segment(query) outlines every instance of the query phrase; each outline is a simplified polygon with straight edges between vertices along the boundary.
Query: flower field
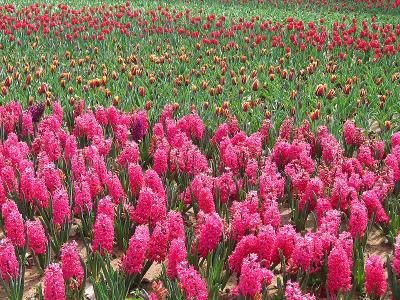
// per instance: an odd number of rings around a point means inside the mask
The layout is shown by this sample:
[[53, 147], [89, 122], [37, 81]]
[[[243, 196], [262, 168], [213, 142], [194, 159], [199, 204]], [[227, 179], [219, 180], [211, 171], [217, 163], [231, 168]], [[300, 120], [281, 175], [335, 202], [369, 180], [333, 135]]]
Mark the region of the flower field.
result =
[[154, 1], [108, 2], [80, 0], [66, 4], [51, 0], [41, 3], [0, 4], [0, 282], [0, 299], [98, 299], [169, 299], [267, 299], [284, 300], [339, 299], [400, 299], [400, 2], [388, 0], [226, 1]]

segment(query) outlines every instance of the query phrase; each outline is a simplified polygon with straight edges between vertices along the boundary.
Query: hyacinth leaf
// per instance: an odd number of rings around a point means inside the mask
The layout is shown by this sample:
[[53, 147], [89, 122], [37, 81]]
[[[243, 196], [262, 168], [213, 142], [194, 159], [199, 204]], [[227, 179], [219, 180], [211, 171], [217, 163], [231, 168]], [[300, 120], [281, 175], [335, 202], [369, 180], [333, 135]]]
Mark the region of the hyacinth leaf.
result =
[[129, 241], [129, 237], [131, 234], [132, 223], [130, 219], [128, 211], [123, 207], [122, 201], [120, 201], [117, 207], [116, 212], [117, 217], [115, 222], [114, 224], [115, 234], [115, 238], [119, 247], [121, 247], [124, 252], [128, 247]]
[[96, 297], [96, 299], [119, 299], [121, 300], [126, 299], [129, 294], [130, 290], [134, 283], [135, 279], [133, 276], [125, 276], [125, 274], [115, 271], [111, 264], [109, 256], [106, 250], [102, 256], [98, 251], [95, 255], [100, 265], [101, 271], [99, 280], [91, 276]]
[[398, 198], [392, 197], [388, 197], [385, 201], [385, 210], [388, 216], [389, 216], [389, 220], [388, 224], [383, 224], [385, 234], [387, 237], [390, 244], [393, 245], [395, 244], [396, 237], [400, 229], [400, 214], [399, 216], [400, 199]]
[[356, 288], [362, 292], [364, 289], [365, 275], [364, 268], [365, 270], [364, 263], [364, 253], [363, 244], [357, 239], [355, 239], [353, 249], [353, 277], [354, 283], [352, 284], [358, 287]]

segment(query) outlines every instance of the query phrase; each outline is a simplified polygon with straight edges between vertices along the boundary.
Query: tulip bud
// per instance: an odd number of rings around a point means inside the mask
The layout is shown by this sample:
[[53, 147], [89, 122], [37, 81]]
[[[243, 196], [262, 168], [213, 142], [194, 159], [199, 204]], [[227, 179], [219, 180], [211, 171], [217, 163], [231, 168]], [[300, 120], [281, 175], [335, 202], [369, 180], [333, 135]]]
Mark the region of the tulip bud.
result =
[[334, 89], [330, 89], [328, 92], [327, 97], [328, 100], [332, 100], [335, 96], [336, 93]]
[[148, 112], [152, 107], [152, 102], [151, 101], [147, 101], [145, 107], [145, 108]]
[[252, 87], [253, 91], [258, 91], [259, 87], [259, 83], [258, 79], [255, 79], [253, 82]]
[[145, 87], [141, 86], [139, 88], [139, 92], [140, 96], [144, 97], [146, 94], [146, 92]]
[[270, 81], [274, 81], [275, 75], [274, 73], [270, 74], [269, 77]]
[[326, 84], [324, 85], [322, 84], [318, 84], [316, 88], [315, 94], [320, 97], [324, 95], [325, 94]]

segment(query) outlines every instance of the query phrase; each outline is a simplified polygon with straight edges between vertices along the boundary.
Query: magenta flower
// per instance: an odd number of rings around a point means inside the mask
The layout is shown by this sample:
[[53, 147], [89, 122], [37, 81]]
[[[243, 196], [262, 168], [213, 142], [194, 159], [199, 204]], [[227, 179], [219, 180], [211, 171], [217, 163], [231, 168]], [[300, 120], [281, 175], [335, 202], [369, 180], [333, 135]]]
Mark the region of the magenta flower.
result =
[[121, 201], [123, 201], [126, 197], [126, 196], [125, 192], [117, 175], [112, 175], [114, 176], [110, 177], [106, 184], [107, 184], [107, 186], [109, 194], [113, 200], [113, 202], [117, 204]]
[[363, 202], [356, 200], [355, 200], [351, 202], [350, 210], [349, 227], [349, 231], [351, 234], [353, 238], [360, 237], [358, 238], [363, 237], [368, 223], [368, 213], [366, 208]]
[[264, 166], [263, 171], [259, 179], [260, 183], [260, 196], [264, 199], [269, 199], [274, 198], [279, 199], [283, 195], [284, 191], [285, 178], [281, 177], [280, 173], [277, 170], [275, 163], [268, 159], [267, 159]]
[[26, 227], [28, 242], [28, 248], [32, 251], [33, 251], [35, 255], [41, 254], [45, 254], [46, 252], [46, 248], [48, 241], [42, 223], [38, 220], [32, 221], [28, 220], [27, 222], [26, 220]]
[[354, 143], [354, 136], [356, 131], [356, 127], [353, 121], [348, 120], [344, 123], [343, 130], [344, 139], [347, 145], [353, 145]]
[[231, 222], [233, 238], [239, 240], [245, 235], [249, 233], [255, 233], [258, 228], [262, 223], [260, 215], [258, 211], [258, 202], [259, 202], [257, 194], [255, 191], [250, 191], [247, 196], [245, 201], [241, 202], [235, 201], [232, 204], [231, 209]]
[[143, 184], [143, 174], [141, 166], [136, 164], [130, 164], [128, 168], [129, 183], [129, 187], [132, 195], [134, 196], [138, 195], [139, 191]]
[[76, 241], [72, 241], [64, 244], [61, 249], [61, 263], [63, 276], [66, 281], [73, 279], [77, 280], [79, 286], [81, 285], [84, 275], [84, 271], [80, 259], [80, 255], [78, 250]]
[[106, 111], [102, 105], [97, 105], [95, 111], [95, 117], [97, 121], [100, 125], [104, 127], [107, 126], [108, 122], [107, 116], [107, 112]]
[[286, 260], [289, 260], [291, 257], [297, 241], [299, 235], [298, 234], [295, 229], [292, 225], [285, 225], [277, 229], [278, 230], [276, 236], [276, 243], [274, 252], [272, 257], [272, 261], [275, 263], [279, 263], [280, 259], [279, 252], [281, 249], [282, 253]]
[[393, 134], [391, 138], [391, 147], [394, 148], [395, 148], [395, 147], [400, 145], [400, 132], [397, 132]]
[[358, 150], [358, 152], [357, 159], [363, 164], [367, 167], [369, 167], [375, 164], [375, 160], [372, 152], [369, 146], [365, 144], [362, 144]]
[[299, 237], [296, 244], [292, 254], [292, 258], [295, 265], [302, 268], [304, 271], [308, 271], [315, 272], [319, 270], [323, 262], [323, 246], [318, 234], [314, 233], [308, 233], [303, 237]]
[[187, 262], [181, 262], [177, 267], [177, 275], [184, 291], [186, 295], [187, 300], [193, 299], [202, 300], [207, 300], [208, 298], [207, 285], [199, 273], [195, 270], [193, 266], [190, 266], [188, 269], [186, 266]]
[[381, 297], [385, 294], [387, 287], [386, 274], [385, 276], [384, 264], [380, 257], [375, 255], [369, 256], [365, 264], [365, 286], [366, 290], [369, 295], [373, 295], [377, 297]]
[[157, 147], [153, 157], [153, 167], [156, 172], [160, 175], [164, 174], [168, 169], [168, 165], [169, 149], [166, 147]]
[[172, 240], [171, 243], [168, 255], [167, 268], [167, 275], [172, 279], [176, 278], [178, 273], [177, 274], [177, 269], [178, 265], [182, 262], [186, 262], [187, 258], [187, 252], [185, 242], [183, 239], [179, 238]]
[[298, 282], [293, 282], [289, 280], [286, 284], [285, 295], [286, 299], [289, 300], [315, 300], [315, 296], [308, 293], [303, 295]]
[[379, 223], [386, 223], [390, 220], [386, 213], [378, 197], [375, 192], [372, 190], [370, 191], [365, 191], [362, 195], [362, 199], [364, 202], [368, 210], [368, 215], [371, 216], [374, 212], [375, 214], [375, 221]]
[[263, 204], [263, 211], [264, 209], [263, 216], [263, 224], [266, 225], [270, 225], [275, 228], [279, 228], [281, 221], [281, 215], [279, 210], [279, 206], [278, 202], [274, 199], [265, 199], [265, 200]]
[[363, 134], [362, 129], [356, 127], [353, 121], [347, 120], [344, 124], [343, 129], [343, 133], [346, 144], [349, 145], [359, 146], [364, 142], [365, 138]]
[[113, 250], [114, 234], [114, 227], [113, 220], [108, 215], [102, 214], [97, 214], [95, 223], [93, 227], [93, 231], [92, 252], [100, 250], [102, 255], [106, 249], [109, 254], [111, 254]]
[[181, 213], [172, 210], [168, 212], [167, 219], [168, 239], [169, 243], [170, 242], [175, 239], [180, 238], [184, 241], [186, 240], [184, 226], [183, 219]]
[[214, 200], [212, 192], [210, 188], [203, 188], [197, 191], [197, 197], [199, 205], [199, 209], [205, 212], [206, 213], [211, 213], [215, 212], [215, 207]]
[[339, 228], [341, 221], [341, 212], [337, 210], [333, 209], [331, 209], [326, 212], [324, 217], [321, 219], [321, 223], [319, 226], [319, 231], [323, 232], [327, 232], [335, 236], [339, 235], [338, 234]]
[[53, 223], [57, 225], [62, 225], [66, 220], [69, 221], [71, 217], [71, 212], [69, 202], [69, 198], [67, 193], [64, 187], [60, 189], [55, 190], [52, 194], [52, 198], [53, 204], [52, 202], [53, 216]]
[[70, 160], [77, 152], [77, 141], [75, 136], [73, 135], [68, 135], [66, 138], [65, 144], [64, 147], [64, 157], [66, 161]]
[[53, 113], [54, 115], [58, 120], [60, 124], [63, 122], [63, 114], [62, 107], [59, 101], [54, 101], [53, 106]]
[[44, 300], [62, 300], [66, 299], [63, 274], [59, 264], [53, 263], [46, 268], [44, 276]]
[[352, 187], [349, 186], [347, 180], [343, 177], [344, 176], [340, 177], [339, 176], [335, 179], [333, 188], [331, 194], [330, 201], [332, 205], [333, 209], [339, 207], [342, 211], [346, 211], [352, 200], [357, 200], [358, 198], [356, 190]]
[[142, 224], [147, 224], [149, 221], [152, 225], [166, 218], [166, 204], [164, 199], [160, 198], [158, 194], [154, 192], [151, 188], [145, 187], [140, 190], [139, 197], [133, 214], [133, 218], [137, 223]]
[[323, 197], [324, 186], [322, 181], [318, 178], [320, 177], [315, 177], [310, 180], [307, 184], [306, 188], [300, 199], [299, 204], [299, 209], [302, 210], [307, 203], [308, 205], [308, 209], [309, 211], [313, 211], [317, 203], [317, 199]]
[[8, 199], [2, 206], [2, 213], [5, 231], [6, 231], [6, 237], [10, 239], [14, 246], [21, 248], [25, 246], [25, 229], [24, 222], [22, 216], [19, 212], [16, 203]]
[[223, 221], [217, 213], [207, 214], [200, 212], [198, 218], [196, 228], [198, 244], [198, 248], [197, 249], [198, 253], [201, 257], [205, 257], [216, 248], [220, 241], [222, 236], [223, 228]]
[[193, 114], [186, 115], [180, 119], [178, 120], [177, 124], [178, 128], [184, 132], [185, 132], [188, 138], [193, 138], [197, 140], [199, 140], [203, 139], [205, 130], [205, 126], [201, 118], [195, 113], [191, 113]]
[[335, 242], [334, 246], [338, 246], [342, 247], [346, 254], [350, 265], [352, 266], [353, 262], [352, 260], [353, 256], [353, 246], [354, 242], [351, 235], [348, 231], [342, 231], [339, 235]]
[[166, 195], [164, 186], [162, 181], [159, 175], [153, 170], [149, 169], [144, 174], [144, 186], [150, 188], [155, 192], [156, 192], [159, 197], [165, 200], [166, 199]]
[[228, 257], [229, 267], [232, 272], [239, 273], [241, 268], [242, 263], [244, 258], [253, 253], [257, 254], [260, 259], [264, 260], [264, 264], [269, 267], [273, 253], [275, 246], [276, 237], [275, 232], [272, 226], [268, 225], [261, 227], [257, 237], [251, 234], [245, 236], [239, 241], [231, 255]]
[[33, 131], [33, 123], [32, 116], [30, 112], [25, 112], [22, 117], [22, 135], [27, 136], [29, 135], [32, 136], [34, 132]]
[[250, 159], [247, 163], [245, 170], [246, 175], [248, 179], [248, 182], [252, 185], [256, 185], [257, 183], [257, 178], [258, 174], [257, 173], [259, 169], [259, 167], [258, 163], [256, 159]]
[[0, 276], [1, 276], [3, 280], [7, 282], [9, 278], [9, 276], [13, 279], [17, 278], [19, 275], [19, 263], [16, 256], [14, 247], [11, 240], [7, 238], [5, 238], [0, 241]]
[[335, 246], [329, 255], [328, 260], [328, 275], [327, 284], [328, 290], [330, 294], [335, 295], [341, 290], [343, 292], [347, 291], [351, 289], [351, 262], [349, 262], [348, 257], [344, 249], [339, 245]]
[[108, 216], [109, 218], [113, 220], [114, 218], [114, 204], [112, 201], [110, 196], [106, 196], [98, 201], [97, 214], [104, 214]]
[[225, 172], [215, 179], [215, 186], [214, 191], [219, 190], [219, 194], [221, 203], [225, 204], [229, 199], [236, 199], [237, 190], [235, 181], [234, 180], [231, 172]]
[[124, 147], [116, 161], [122, 166], [126, 166], [132, 163], [137, 164], [139, 160], [139, 148], [137, 143], [133, 141], [131, 142], [127, 142]]
[[148, 247], [148, 244], [150, 239], [148, 225], [142, 225], [137, 227], [136, 228], [135, 233], [130, 239], [128, 248], [125, 255], [122, 260], [122, 269], [128, 274], [132, 275], [136, 274], [140, 274], [142, 269]]
[[153, 230], [148, 244], [147, 259], [150, 261], [154, 261], [160, 263], [164, 261], [166, 257], [167, 253], [168, 234], [168, 230], [166, 222], [162, 221], [158, 221]]
[[84, 213], [84, 212], [92, 210], [93, 205], [89, 185], [87, 181], [84, 180], [80, 182], [74, 182], [74, 213], [77, 214]]
[[325, 198], [319, 198], [317, 201], [316, 207], [315, 208], [315, 212], [317, 217], [318, 225], [320, 225], [323, 219], [323, 218], [326, 214], [326, 212], [332, 209], [333, 209], [332, 205], [329, 200], [328, 200]]
[[246, 235], [239, 241], [231, 255], [230, 255], [228, 259], [230, 271], [238, 273], [240, 272], [243, 259], [252, 253], [257, 253], [259, 250], [259, 243], [258, 238], [254, 235]]
[[261, 291], [263, 283], [266, 287], [272, 283], [273, 273], [269, 269], [260, 267], [260, 262], [258, 259], [257, 255], [253, 253], [246, 257], [243, 261], [241, 268], [241, 273], [238, 288], [240, 292], [243, 296], [248, 296], [252, 298]]

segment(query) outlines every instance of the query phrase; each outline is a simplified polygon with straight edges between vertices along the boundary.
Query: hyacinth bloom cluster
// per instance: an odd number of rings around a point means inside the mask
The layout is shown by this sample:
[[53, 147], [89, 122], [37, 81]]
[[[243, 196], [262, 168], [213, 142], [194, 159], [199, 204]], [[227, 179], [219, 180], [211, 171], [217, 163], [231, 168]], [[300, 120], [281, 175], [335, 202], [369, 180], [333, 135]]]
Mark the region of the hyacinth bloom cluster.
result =
[[53, 223], [56, 225], [61, 225], [65, 222], [69, 222], [71, 218], [71, 212], [69, 204], [69, 200], [68, 195], [64, 187], [53, 192], [52, 197], [53, 201], [52, 206], [53, 204]]
[[114, 225], [113, 220], [107, 215], [102, 213], [97, 215], [95, 223], [93, 227], [93, 236], [92, 247], [93, 251], [99, 251], [103, 254], [105, 250], [110, 254], [111, 254], [113, 250], [114, 238]]
[[42, 223], [38, 220], [34, 220], [36, 221], [27, 221], [26, 223], [26, 227], [28, 242], [28, 248], [35, 254], [45, 254], [47, 249], [46, 248], [48, 242]]
[[301, 290], [298, 282], [293, 282], [289, 280], [286, 285], [285, 294], [286, 299], [289, 300], [314, 300], [316, 299], [314, 295], [307, 294], [303, 294]]
[[78, 250], [76, 241], [72, 241], [68, 243], [66, 243], [62, 246], [60, 255], [62, 272], [65, 281], [75, 279], [80, 287], [84, 275], [84, 271], [81, 263], [80, 256]]
[[180, 263], [188, 261], [187, 260], [187, 252], [184, 239], [178, 238], [173, 240], [172, 240], [170, 245], [167, 264], [167, 272], [168, 276], [172, 279], [176, 278], [178, 273], [177, 269]]
[[349, 222], [349, 230], [353, 237], [353, 238], [358, 237], [363, 237], [367, 226], [368, 221], [368, 217], [367, 210], [365, 206], [361, 201], [356, 200], [351, 203], [350, 210], [351, 212]]
[[342, 246], [338, 245], [339, 246], [334, 247], [328, 258], [328, 274], [327, 285], [329, 293], [333, 295], [337, 294], [340, 291], [344, 292], [350, 290], [351, 286], [351, 266], [352, 262], [349, 260], [348, 256]]
[[365, 267], [365, 286], [366, 290], [369, 295], [373, 295], [377, 297], [381, 297], [385, 294], [387, 287], [386, 274], [385, 276], [384, 264], [382, 260], [379, 256], [373, 255], [366, 260]]
[[201, 257], [206, 257], [210, 252], [214, 250], [219, 243], [221, 239], [223, 231], [223, 222], [219, 215], [215, 213], [211, 214], [205, 214], [201, 212], [198, 217], [196, 228], [198, 241], [196, 250]]
[[241, 274], [239, 281], [238, 290], [241, 295], [248, 296], [254, 298], [256, 294], [260, 292], [263, 284], [266, 286], [270, 285], [273, 277], [273, 273], [269, 269], [260, 267], [260, 262], [256, 254], [252, 253], [242, 261]]
[[184, 291], [186, 295], [186, 300], [193, 299], [205, 300], [209, 298], [208, 297], [207, 286], [204, 280], [201, 276], [198, 271], [195, 270], [193, 266], [187, 267], [185, 262], [181, 262], [177, 267], [178, 277]]
[[10, 239], [5, 238], [0, 241], [0, 275], [3, 281], [7, 282], [10, 278], [14, 280], [19, 276], [19, 263], [16, 256], [15, 249]]
[[58, 300], [62, 300], [66, 299], [63, 274], [62, 270], [59, 264], [53, 263], [46, 268], [44, 276], [44, 291], [43, 295], [45, 300], [52, 300], [50, 299]]
[[168, 240], [168, 232], [169, 228], [166, 222], [162, 221], [163, 222], [157, 222], [155, 226], [148, 242], [147, 259], [150, 261], [161, 263], [165, 260], [167, 254]]
[[138, 274], [141, 272], [146, 255], [146, 251], [148, 246], [149, 238], [150, 240], [148, 227], [144, 225], [138, 226], [135, 231], [135, 234], [131, 237], [127, 251], [122, 261], [122, 268], [126, 273], [131, 275]]
[[18, 208], [15, 202], [9, 200], [2, 205], [2, 215], [7, 238], [9, 238], [15, 246], [21, 248], [25, 246], [26, 239], [25, 238], [25, 229], [24, 222], [22, 216], [18, 210]]

